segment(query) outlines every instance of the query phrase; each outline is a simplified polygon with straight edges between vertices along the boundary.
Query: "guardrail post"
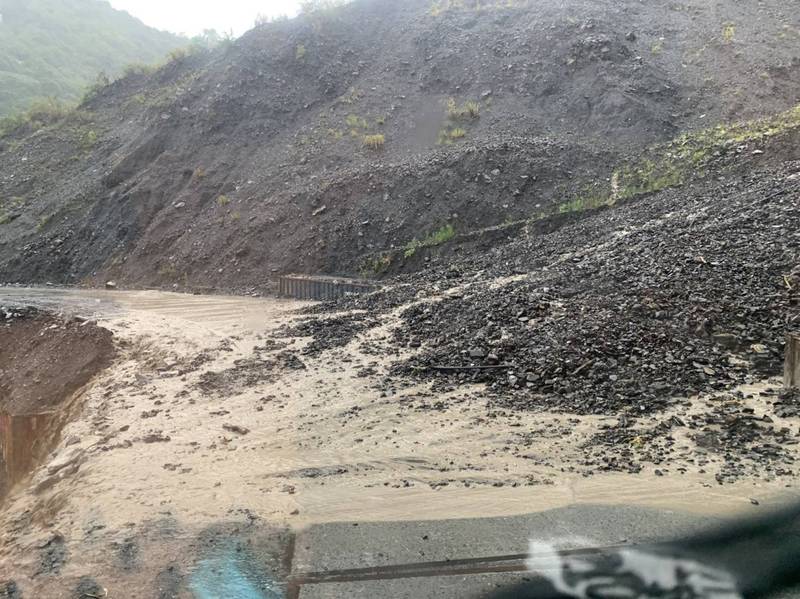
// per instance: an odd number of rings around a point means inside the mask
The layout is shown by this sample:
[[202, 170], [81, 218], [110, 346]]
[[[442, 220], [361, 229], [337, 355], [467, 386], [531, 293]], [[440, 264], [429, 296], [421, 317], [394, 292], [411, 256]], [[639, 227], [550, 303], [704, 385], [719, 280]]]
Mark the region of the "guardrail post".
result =
[[784, 383], [787, 388], [800, 387], [800, 333], [789, 333], [786, 337], [785, 368], [784, 373]]

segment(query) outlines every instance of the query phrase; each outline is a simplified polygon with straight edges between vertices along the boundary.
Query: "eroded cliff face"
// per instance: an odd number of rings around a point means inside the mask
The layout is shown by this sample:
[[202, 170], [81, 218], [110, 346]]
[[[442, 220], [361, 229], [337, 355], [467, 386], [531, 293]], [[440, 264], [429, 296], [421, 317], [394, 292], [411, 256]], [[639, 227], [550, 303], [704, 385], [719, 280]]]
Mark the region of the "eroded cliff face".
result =
[[67, 319], [30, 309], [23, 310], [2, 308], [0, 330], [0, 499], [17, 482], [26, 476], [37, 462], [54, 446], [62, 425], [69, 417], [72, 401], [83, 387], [100, 371], [110, 364], [115, 352], [111, 333], [88, 321], [77, 319]]

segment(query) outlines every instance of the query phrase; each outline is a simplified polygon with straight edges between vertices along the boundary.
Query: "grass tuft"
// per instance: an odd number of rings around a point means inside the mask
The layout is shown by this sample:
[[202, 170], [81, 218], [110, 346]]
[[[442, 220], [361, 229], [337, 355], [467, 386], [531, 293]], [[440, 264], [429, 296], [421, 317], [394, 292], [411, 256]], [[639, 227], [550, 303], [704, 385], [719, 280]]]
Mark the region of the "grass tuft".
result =
[[360, 271], [362, 275], [366, 277], [383, 274], [388, 271], [392, 263], [392, 257], [391, 253], [385, 253], [379, 255], [365, 258]]
[[455, 237], [455, 230], [452, 224], [447, 224], [436, 231], [430, 234], [421, 241], [415, 238], [404, 247], [404, 257], [409, 258], [414, 256], [418, 250], [422, 248], [439, 246]]
[[734, 23], [727, 23], [723, 28], [722, 36], [724, 41], [729, 44], [734, 41], [736, 29]]
[[475, 101], [468, 101], [459, 106], [453, 97], [447, 100], [446, 107], [448, 118], [454, 121], [476, 119], [480, 117], [481, 107], [479, 103]]
[[704, 177], [710, 172], [711, 163], [727, 155], [735, 155], [740, 147], [755, 144], [762, 144], [771, 138], [793, 131], [800, 130], [800, 104], [793, 109], [772, 117], [748, 122], [729, 125], [720, 125], [700, 131], [687, 133], [668, 143], [655, 146], [645, 151], [641, 158], [624, 164], [612, 173], [610, 190], [587, 189], [571, 200], [560, 205], [558, 209], [561, 213], [586, 210], [647, 194], [653, 193], [672, 187], [678, 187], [693, 179]]
[[386, 140], [384, 134], [377, 134], [373, 135], [367, 135], [363, 137], [363, 145], [369, 149], [376, 150], [382, 149], [385, 145]]

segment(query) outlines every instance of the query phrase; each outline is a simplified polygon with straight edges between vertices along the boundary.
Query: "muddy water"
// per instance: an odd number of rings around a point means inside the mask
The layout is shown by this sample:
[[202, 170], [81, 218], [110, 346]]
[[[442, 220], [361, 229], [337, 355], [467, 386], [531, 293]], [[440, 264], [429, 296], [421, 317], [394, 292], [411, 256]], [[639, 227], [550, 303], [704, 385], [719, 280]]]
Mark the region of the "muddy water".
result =
[[[191, 386], [174, 378], [149, 377], [150, 391], [135, 389], [122, 393], [124, 403], [137, 406], [134, 415], [152, 406], [147, 394], [170, 405], [168, 419], [161, 415], [138, 422], [122, 409], [102, 410], [103, 418], [110, 426], [129, 426], [141, 435], [163, 425], [173, 442], [161, 445], [135, 445], [124, 452], [114, 451], [98, 456], [92, 479], [97, 486], [108, 490], [102, 507], [110, 521], [148, 513], [152, 506], [146, 501], [131, 502], [130, 496], [158, 493], [177, 513], [211, 520], [240, 501], [243, 489], [253, 489], [247, 499], [261, 511], [287, 516], [298, 508], [300, 513], [290, 520], [297, 525], [348, 519], [390, 520], [510, 515], [581, 503], [627, 504], [717, 514], [749, 509], [751, 496], [785, 498], [785, 483], [744, 482], [720, 488], [711, 477], [690, 471], [678, 477], [660, 478], [648, 473], [635, 476], [611, 474], [586, 477], [576, 473], [558, 473], [559, 460], [574, 463], [580, 460], [579, 438], [542, 438], [532, 449], [556, 461], [553, 467], [535, 467], [490, 448], [506, 445], [510, 437], [504, 423], [474, 425], [485, 415], [483, 406], [459, 408], [455, 414], [398, 413], [395, 403], [403, 397], [380, 401], [372, 387], [355, 377], [356, 366], [308, 363], [309, 369], [255, 389], [239, 389], [231, 398], [199, 397], [192, 393], [188, 402], [174, 400]], [[148, 339], [148, 351], [177, 357], [213, 347], [223, 340], [232, 340], [231, 349], [207, 369], [217, 371], [250, 354], [259, 334], [293, 318], [293, 310], [308, 304], [264, 298], [188, 295], [147, 291], [60, 290], [59, 289], [0, 289], [0, 303], [11, 301], [98, 318], [121, 338]], [[241, 439], [219, 434], [223, 420], [246, 425], [252, 432]], [[556, 416], [530, 413], [512, 424], [533, 427]], [[601, 421], [588, 417], [579, 425], [570, 425], [577, 435], [594, 431]], [[360, 421], [343, 422], [338, 414], [354, 405], [362, 406]], [[532, 475], [549, 484], [515, 487], [506, 481]], [[297, 473], [310, 468], [325, 471], [346, 470], [345, 474], [312, 478]], [[133, 364], [112, 374], [115, 380], [131, 374], [143, 381], [140, 366]], [[192, 473], [179, 478], [161, 465], [178, 464]], [[137, 465], [127, 481], [119, 481], [115, 474], [133, 464]], [[262, 397], [278, 396], [262, 411], [253, 411]], [[295, 486], [297, 491], [287, 496], [269, 488]], [[455, 476], [460, 482], [443, 487], [430, 486]], [[87, 434], [87, 426], [76, 422], [71, 430]], [[404, 396], [412, 396], [421, 389], [409, 389]], [[378, 338], [386, 329], [373, 333]]]
[[56, 443], [59, 419], [55, 412], [30, 415], [12, 415], [0, 412], [0, 501], [13, 485], [22, 480]]

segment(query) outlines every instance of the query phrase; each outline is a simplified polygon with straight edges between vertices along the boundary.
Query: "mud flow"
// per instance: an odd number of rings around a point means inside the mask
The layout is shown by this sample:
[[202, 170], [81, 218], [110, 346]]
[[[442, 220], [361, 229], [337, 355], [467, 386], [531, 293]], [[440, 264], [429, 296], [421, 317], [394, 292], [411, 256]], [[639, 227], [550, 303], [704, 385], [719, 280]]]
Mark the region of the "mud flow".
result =
[[0, 332], [0, 502], [6, 496], [13, 486], [23, 480], [33, 469], [57, 444], [62, 426], [68, 421], [81, 389], [98, 372], [110, 363], [113, 351], [110, 333], [83, 319], [65, 319], [30, 308], [3, 309]]
[[[797, 431], [800, 395], [783, 391], [777, 377], [754, 376], [751, 383], [673, 400], [622, 425], [619, 414], [581, 414], [550, 409], [524, 410], [498, 406], [491, 387], [465, 381], [442, 384], [455, 374], [441, 372], [433, 382], [395, 374], [397, 365], [419, 353], [418, 348], [396, 348], [394, 335], [421, 305], [436, 308], [436, 298], [402, 297], [384, 313], [277, 298], [202, 296], [160, 292], [3, 288], [3, 302], [36, 307], [0, 324], [5, 485], [14, 485], [0, 512], [0, 571], [27, 597], [101, 596], [173, 599], [302, 597], [358, 575], [365, 561], [389, 577], [404, 575], [397, 567], [449, 560], [473, 569], [472, 557], [520, 555], [527, 550], [528, 534], [558, 523], [557, 534], [585, 536], [586, 522], [595, 522], [591, 506], [611, 506], [616, 517], [591, 542], [615, 543], [636, 535], [633, 508], [664, 515], [664, 535], [677, 532], [673, 513], [686, 513], [699, 522], [777, 504], [791, 489], [800, 446], [782, 440]], [[507, 537], [487, 530], [490, 546], [477, 545], [472, 531], [482, 518], [507, 531], [504, 519], [542, 513]], [[465, 284], [437, 301], [445, 302], [468, 289]], [[80, 319], [52, 315], [58, 311], [80, 315]], [[370, 596], [404, 596], [378, 592]]]

